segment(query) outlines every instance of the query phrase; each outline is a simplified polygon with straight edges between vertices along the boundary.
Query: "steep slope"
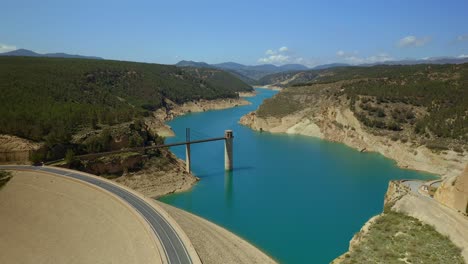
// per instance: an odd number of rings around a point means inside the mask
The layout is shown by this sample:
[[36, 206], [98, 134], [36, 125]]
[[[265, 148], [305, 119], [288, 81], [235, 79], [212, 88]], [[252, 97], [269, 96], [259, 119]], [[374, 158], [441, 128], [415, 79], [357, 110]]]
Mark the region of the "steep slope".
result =
[[147, 116], [150, 112], [165, 106], [165, 98], [178, 104], [199, 99], [236, 98], [239, 91], [251, 91], [252, 88], [235, 77], [219, 70], [200, 70], [194, 71], [173, 66], [115, 61], [18, 57], [0, 57], [0, 87], [2, 92], [0, 96], [0, 133], [15, 135], [35, 140], [44, 140], [46, 136], [55, 137], [66, 140], [67, 136], [64, 131], [71, 132], [77, 128], [94, 126], [99, 123], [111, 125], [132, 120], [137, 117]]
[[403, 181], [391, 181], [385, 194], [384, 212], [371, 218], [354, 236], [350, 242], [349, 250], [331, 263], [335, 264], [342, 263], [416, 263], [465, 263], [468, 258], [468, 221], [465, 216], [440, 204], [431, 198], [414, 191]]
[[265, 100], [258, 110], [243, 117], [240, 122], [257, 130], [269, 131], [276, 133], [285, 133], [309, 135], [344, 143], [363, 151], [375, 151], [395, 160], [403, 167], [427, 171], [442, 175], [459, 174], [468, 160], [468, 101], [468, 64], [456, 65], [381, 66], [367, 68], [361, 67], [340, 68], [323, 71], [314, 81], [307, 85], [290, 87], [283, 90], [271, 99]]

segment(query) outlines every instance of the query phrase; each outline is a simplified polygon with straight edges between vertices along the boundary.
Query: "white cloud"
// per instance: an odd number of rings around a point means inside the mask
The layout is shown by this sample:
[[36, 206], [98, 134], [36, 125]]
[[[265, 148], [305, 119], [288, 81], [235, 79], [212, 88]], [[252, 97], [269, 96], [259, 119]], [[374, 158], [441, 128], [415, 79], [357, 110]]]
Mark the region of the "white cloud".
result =
[[274, 64], [282, 64], [289, 63], [290, 61], [290, 57], [286, 55], [278, 54], [274, 55], [271, 55], [267, 57], [261, 58], [257, 61], [261, 63]]
[[367, 57], [361, 57], [359, 56], [357, 51], [350, 52], [346, 52], [342, 50], [340, 50], [336, 52], [337, 57], [341, 58], [348, 63], [353, 64], [354, 64], [374, 63], [387, 61], [394, 60], [394, 58], [389, 55], [385, 53], [382, 53], [375, 55]]
[[418, 47], [423, 46], [428, 43], [431, 39], [431, 38], [427, 36], [423, 37], [418, 37], [410, 35], [411, 36], [407, 36], [399, 40], [397, 44], [398, 47]]
[[458, 58], [468, 58], [468, 54], [462, 54], [457, 57]]
[[349, 52], [341, 50], [339, 50], [336, 52], [336, 56], [343, 58], [347, 58], [355, 56], [359, 55], [357, 51], [353, 51]]
[[17, 47], [15, 46], [3, 44], [0, 43], [0, 53], [2, 53], [12, 51], [17, 49]]
[[259, 58], [257, 62], [263, 64], [272, 64], [276, 65], [293, 64], [301, 64], [306, 66], [311, 67], [318, 65], [318, 61], [300, 56], [285, 46], [283, 46], [277, 49], [269, 49], [265, 51], [265, 57]]
[[277, 65], [289, 63], [296, 62], [298, 58], [290, 56], [288, 47], [284, 46], [281, 47], [276, 50], [270, 49], [268, 49], [265, 53], [265, 57], [258, 59], [259, 64], [260, 63], [273, 64]]
[[460, 42], [464, 41], [468, 41], [468, 34], [464, 34], [466, 35], [461, 35], [457, 36], [456, 41]]

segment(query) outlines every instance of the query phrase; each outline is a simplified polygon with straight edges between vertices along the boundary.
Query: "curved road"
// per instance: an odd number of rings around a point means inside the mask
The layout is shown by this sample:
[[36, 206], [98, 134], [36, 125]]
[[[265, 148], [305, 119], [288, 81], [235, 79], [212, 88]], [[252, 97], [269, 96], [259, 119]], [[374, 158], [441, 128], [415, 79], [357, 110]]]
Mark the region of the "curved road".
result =
[[153, 207], [143, 200], [135, 195], [116, 185], [87, 176], [77, 172], [63, 170], [51, 167], [20, 166], [12, 165], [5, 166], [0, 166], [0, 169], [15, 170], [15, 169], [37, 171], [42, 171], [76, 179], [89, 183], [113, 193], [129, 204], [145, 218], [162, 244], [168, 263], [181, 264], [192, 263], [192, 259], [190, 257], [187, 249], [175, 230], [160, 213], [157, 212]]

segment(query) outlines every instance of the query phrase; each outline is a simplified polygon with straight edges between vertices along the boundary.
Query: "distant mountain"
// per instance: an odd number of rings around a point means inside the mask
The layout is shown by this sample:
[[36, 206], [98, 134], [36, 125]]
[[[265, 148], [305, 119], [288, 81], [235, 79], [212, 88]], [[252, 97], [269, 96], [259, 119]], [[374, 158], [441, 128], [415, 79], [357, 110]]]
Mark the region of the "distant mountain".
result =
[[288, 71], [271, 74], [264, 76], [257, 81], [256, 85], [268, 85], [281, 87], [285, 87], [303, 83], [307, 83], [312, 81], [321, 76], [329, 74], [331, 72], [346, 71], [352, 68], [363, 68], [383, 65], [392, 66], [403, 65], [401, 66], [411, 65], [432, 64], [436, 65], [445, 64], [461, 64], [468, 63], [468, 58], [442, 57], [432, 57], [434, 58], [418, 59], [409, 59], [394, 61], [388, 61], [369, 64], [353, 65], [342, 63], [335, 63], [316, 66], [312, 69], [297, 71]]
[[39, 54], [29, 50], [23, 49], [18, 49], [13, 51], [2, 53], [0, 53], [0, 56], [22, 56], [33, 57], [37, 57], [41, 55]]
[[309, 68], [303, 65], [299, 64], [286, 64], [278, 67], [283, 71], [293, 71], [308, 70]]
[[431, 58], [421, 59], [408, 59], [393, 61], [388, 61], [369, 64], [362, 64], [358, 66], [364, 66], [385, 65], [407, 65], [428, 64], [459, 64], [468, 63], [468, 57], [463, 58], [449, 57], [429, 57]]
[[233, 62], [228, 62], [216, 64], [208, 64], [204, 62], [181, 61], [175, 65], [181, 67], [211, 68], [221, 69], [231, 73], [245, 81], [250, 84], [255, 84], [258, 80], [267, 75], [283, 72], [296, 71], [300, 71], [309, 70], [306, 66], [299, 64], [288, 64], [280, 66], [276, 66], [272, 64], [255, 65], [251, 66], [241, 64]]
[[187, 67], [204, 68], [214, 68], [208, 64], [203, 62], [201, 62], [189, 61], [183, 60], [174, 65], [180, 67]]
[[34, 52], [30, 50], [24, 49], [18, 49], [13, 51], [2, 53], [0, 53], [0, 56], [14, 56], [35, 57], [42, 57], [63, 58], [72, 58], [91, 59], [104, 59], [100, 57], [90, 56], [75, 55], [63, 53], [50, 53], [42, 54]]
[[241, 69], [245, 67], [246, 66], [238, 63], [230, 62], [226, 62], [224, 63], [214, 64], [212, 65], [220, 68], [229, 69], [231, 69], [236, 70]]
[[351, 66], [350, 64], [342, 63], [330, 63], [332, 64], [327, 64], [315, 66], [315, 67], [311, 69], [315, 70], [326, 69], [338, 67], [344, 67]]

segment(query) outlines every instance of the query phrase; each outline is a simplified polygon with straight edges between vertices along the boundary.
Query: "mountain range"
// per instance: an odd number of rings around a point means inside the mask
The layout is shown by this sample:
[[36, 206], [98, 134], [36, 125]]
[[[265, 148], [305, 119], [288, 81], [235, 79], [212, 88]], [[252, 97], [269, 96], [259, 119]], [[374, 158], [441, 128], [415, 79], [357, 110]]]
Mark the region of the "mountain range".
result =
[[60, 53], [49, 53], [43, 54], [37, 53], [33, 51], [25, 49], [18, 49], [13, 51], [2, 53], [0, 53], [0, 56], [14, 56], [35, 57], [42, 57], [63, 58], [72, 58], [91, 59], [102, 59], [104, 58], [93, 56], [73, 55], [72, 54]]
[[[199, 62], [183, 60], [174, 65], [180, 67], [211, 68], [222, 70], [228, 72], [247, 83], [251, 85], [262, 83], [258, 81], [267, 76], [274, 74], [294, 72], [302, 72], [312, 70], [321, 70], [338, 67], [361, 66], [390, 65], [404, 65], [427, 64], [455, 64], [468, 63], [468, 57], [459, 58], [453, 57], [431, 57], [433, 58], [419, 59], [409, 59], [354, 65], [343, 63], [334, 63], [319, 65], [312, 68], [299, 64], [288, 64], [277, 66], [272, 64], [252, 65], [245, 65], [233, 62], [229, 62], [214, 64], [209, 64], [205, 62]], [[92, 59], [98, 59], [102, 60], [103, 58], [95, 56], [90, 56], [76, 55], [64, 53], [48, 53], [42, 54], [26, 49], [18, 49], [13, 51], [2, 53], [0, 53], [0, 56], [13, 56], [36, 57], [69, 58]]]
[[176, 66], [181, 67], [210, 68], [220, 69], [229, 72], [249, 84], [254, 85], [263, 83], [263, 78], [274, 74], [285, 73], [303, 72], [311, 70], [321, 70], [339, 67], [362, 66], [389, 65], [405, 65], [428, 64], [457, 64], [468, 63], [468, 57], [461, 58], [453, 57], [431, 57], [433, 58], [419, 59], [406, 59], [402, 60], [388, 61], [356, 65], [354, 65], [343, 63], [335, 63], [319, 65], [312, 68], [309, 68], [300, 64], [288, 64], [280, 66], [269, 64], [257, 65], [249, 66], [237, 63], [230, 62], [215, 64], [210, 64], [203, 62], [188, 61], [184, 60], [177, 63]]
[[228, 62], [216, 64], [209, 64], [204, 62], [200, 62], [188, 61], [183, 60], [174, 65], [181, 67], [211, 68], [221, 69], [229, 72], [233, 74], [246, 82], [251, 84], [265, 76], [268, 75], [281, 72], [294, 71], [299, 71], [308, 70], [309, 68], [303, 65], [299, 64], [289, 64], [278, 66], [271, 64], [254, 65], [250, 66], [237, 63], [233, 62]]

